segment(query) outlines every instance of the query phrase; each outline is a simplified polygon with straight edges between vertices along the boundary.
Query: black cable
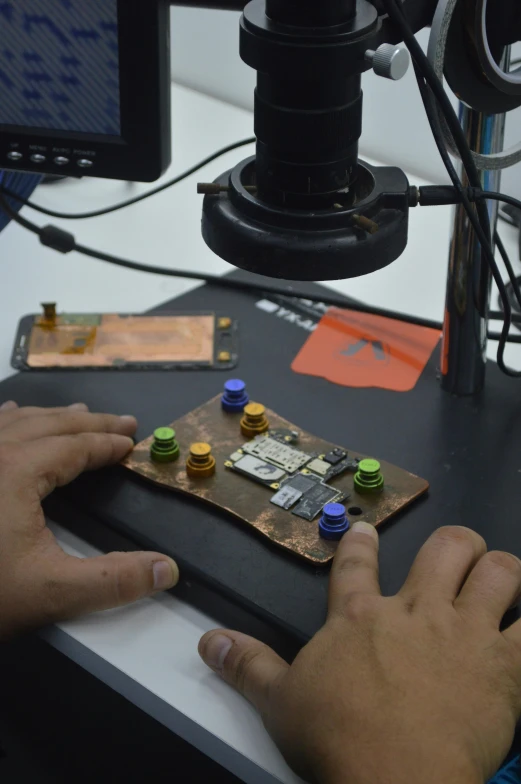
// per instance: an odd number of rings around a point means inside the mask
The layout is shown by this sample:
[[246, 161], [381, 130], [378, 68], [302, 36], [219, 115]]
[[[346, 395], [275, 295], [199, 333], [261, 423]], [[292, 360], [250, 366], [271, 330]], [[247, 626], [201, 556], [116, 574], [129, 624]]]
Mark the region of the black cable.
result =
[[[471, 186], [481, 190], [482, 186], [481, 179], [459, 120], [447, 95], [430, 62], [415, 37], [402, 10], [395, 0], [383, 0], [384, 6], [392, 22], [398, 27], [416, 65], [441, 109], [458, 150], [468, 179]], [[521, 372], [509, 368], [504, 362], [504, 354], [512, 321], [512, 312], [507, 292], [495, 259], [491, 243], [490, 220], [486, 203], [482, 199], [478, 200], [475, 212], [464, 190], [458, 175], [454, 178], [455, 170], [451, 162], [447, 170], [458, 192], [471, 224], [480, 243], [483, 256], [485, 257], [500, 293], [504, 314], [504, 321], [497, 353], [497, 363], [502, 372], [512, 377], [521, 378]], [[445, 164], [448, 156], [442, 153], [439, 144], [439, 122], [431, 124], [435, 139]], [[423, 102], [429, 119], [431, 113], [431, 103], [429, 99]], [[426, 93], [422, 90], [422, 100]]]
[[421, 69], [422, 75], [433, 93], [442, 110], [457, 147], [472, 187], [481, 188], [481, 180], [461, 125], [459, 120], [449, 99], [429, 60], [418, 43], [400, 7], [395, 0], [383, 0], [383, 4], [390, 18], [399, 29], [402, 37], [408, 48], [413, 58]]
[[[515, 312], [517, 306], [517, 301], [515, 297], [512, 284], [509, 282], [507, 285], [507, 289], [509, 297], [512, 307]], [[521, 276], [516, 276], [516, 282], [518, 287], [521, 287]], [[521, 330], [521, 324], [516, 322], [516, 327]], [[498, 304], [501, 306], [501, 303]]]
[[[521, 290], [519, 286], [519, 282], [514, 270], [507, 252], [501, 237], [497, 231], [494, 233], [494, 240], [504, 263], [509, 279], [511, 288], [519, 309], [521, 312]], [[510, 303], [511, 301], [507, 289], [507, 296]]]
[[61, 213], [45, 208], [2, 187], [2, 192], [10, 198], [42, 214], [55, 218], [76, 220], [93, 218], [110, 214], [138, 203], [158, 194], [179, 183], [221, 156], [240, 147], [255, 143], [256, 139], [252, 137], [234, 143], [220, 149], [173, 179], [145, 193], [109, 207], [93, 211], [81, 213]]
[[[254, 293], [261, 295], [272, 294], [287, 300], [296, 299], [306, 300], [340, 308], [348, 308], [353, 311], [378, 316], [382, 316], [418, 326], [441, 330], [443, 326], [441, 322], [410, 315], [388, 309], [374, 307], [350, 299], [348, 303], [341, 295], [315, 295], [303, 290], [283, 288], [266, 283], [257, 283], [242, 281], [211, 274], [172, 269], [147, 265], [121, 258], [74, 243], [70, 250], [74, 250], [95, 259], [113, 264], [131, 270], [172, 277], [204, 281], [220, 287]], [[46, 230], [35, 225], [12, 210], [4, 197], [0, 194], [0, 207], [15, 222], [38, 236], [42, 241], [42, 236]], [[493, 310], [489, 315], [491, 319], [503, 320], [503, 312]], [[487, 336], [493, 340], [499, 340], [501, 335], [490, 331]], [[521, 336], [513, 336], [508, 339], [515, 343], [521, 342]], [[521, 315], [514, 318], [521, 323]]]
[[484, 198], [493, 200], [509, 204], [521, 210], [521, 200], [515, 198], [506, 194], [495, 192], [491, 192], [487, 191], [483, 192]]
[[[340, 295], [315, 296], [308, 292], [296, 289], [289, 290], [285, 288], [268, 283], [259, 284], [222, 277], [217, 275], [160, 267], [131, 261], [78, 244], [74, 241], [73, 245], [66, 250], [74, 250], [89, 257], [131, 270], [172, 277], [203, 281], [225, 288], [269, 294], [298, 299], [302, 299], [342, 308], [346, 308], [346, 300]], [[413, 316], [382, 308], [374, 308], [358, 302], [349, 302], [349, 308], [359, 312], [389, 317], [419, 326], [437, 329], [442, 329], [442, 324], [436, 321]], [[21, 216], [10, 207], [4, 196], [0, 194], [0, 208], [15, 222], [38, 236], [41, 241], [46, 229], [37, 226]]]

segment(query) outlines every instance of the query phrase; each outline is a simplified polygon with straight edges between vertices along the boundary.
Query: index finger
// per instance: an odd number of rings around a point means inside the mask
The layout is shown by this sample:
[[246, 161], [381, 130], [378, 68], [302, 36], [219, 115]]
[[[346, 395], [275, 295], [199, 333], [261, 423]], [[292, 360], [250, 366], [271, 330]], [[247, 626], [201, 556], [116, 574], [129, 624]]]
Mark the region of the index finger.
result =
[[341, 612], [347, 599], [354, 594], [363, 593], [373, 595], [380, 595], [378, 560], [379, 541], [377, 532], [374, 526], [368, 523], [360, 521], [353, 524], [352, 528], [343, 537], [338, 547], [331, 573], [329, 593], [329, 611], [333, 613], [337, 611]]
[[71, 482], [84, 472], [94, 470], [119, 462], [130, 452], [134, 445], [132, 439], [122, 435], [103, 433], [84, 433], [76, 435], [49, 437], [19, 447], [21, 464], [11, 466], [12, 471], [18, 470], [18, 481], [29, 482], [37, 489], [39, 496], [42, 500], [55, 489]]
[[32, 418], [36, 416], [45, 416], [59, 413], [75, 411], [80, 411], [84, 412], [88, 411], [88, 407], [82, 403], [77, 403], [70, 406], [66, 406], [49, 408], [28, 406], [19, 407], [17, 403], [13, 401], [8, 401], [0, 406], [0, 428], [3, 428], [13, 423]]

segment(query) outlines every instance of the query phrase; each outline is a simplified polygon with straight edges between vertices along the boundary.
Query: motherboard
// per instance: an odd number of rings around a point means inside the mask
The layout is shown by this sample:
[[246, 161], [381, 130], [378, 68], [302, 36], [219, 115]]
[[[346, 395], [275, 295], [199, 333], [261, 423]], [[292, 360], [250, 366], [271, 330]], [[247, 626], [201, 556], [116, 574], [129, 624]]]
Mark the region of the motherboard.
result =
[[349, 457], [345, 450], [336, 448], [325, 454], [304, 452], [292, 444], [298, 443], [300, 432], [283, 429], [269, 431], [242, 445], [225, 463], [225, 467], [267, 487], [276, 491], [270, 498], [271, 503], [285, 510], [291, 510], [294, 515], [308, 521], [314, 520], [328, 503], [345, 501], [349, 496], [343, 491], [327, 482], [347, 471], [356, 471], [360, 461]]
[[[245, 437], [243, 413], [224, 411], [220, 395], [165, 427], [158, 428], [155, 433], [137, 445], [123, 463], [132, 472], [159, 486], [209, 504], [222, 513], [216, 516], [216, 525], [238, 524], [248, 526], [253, 535], [262, 535], [273, 544], [315, 565], [326, 564], [332, 560], [338, 544], [320, 536], [319, 525], [325, 506], [343, 504], [349, 521], [363, 520], [379, 527], [428, 490], [428, 482], [383, 460], [377, 461], [358, 451], [320, 439], [261, 405], [266, 424], [262, 432]], [[378, 466], [378, 486], [364, 490], [361, 468], [364, 464]], [[176, 520], [173, 516], [170, 523], [175, 537]]]

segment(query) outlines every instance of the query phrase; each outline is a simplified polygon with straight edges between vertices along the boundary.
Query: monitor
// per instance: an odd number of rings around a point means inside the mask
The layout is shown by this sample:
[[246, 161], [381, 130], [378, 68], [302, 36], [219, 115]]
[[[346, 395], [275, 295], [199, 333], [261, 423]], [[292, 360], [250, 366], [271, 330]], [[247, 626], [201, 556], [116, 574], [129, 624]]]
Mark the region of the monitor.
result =
[[159, 0], [0, 0], [0, 168], [75, 176], [84, 175], [143, 181], [156, 180], [170, 163], [170, 116], [169, 6]]

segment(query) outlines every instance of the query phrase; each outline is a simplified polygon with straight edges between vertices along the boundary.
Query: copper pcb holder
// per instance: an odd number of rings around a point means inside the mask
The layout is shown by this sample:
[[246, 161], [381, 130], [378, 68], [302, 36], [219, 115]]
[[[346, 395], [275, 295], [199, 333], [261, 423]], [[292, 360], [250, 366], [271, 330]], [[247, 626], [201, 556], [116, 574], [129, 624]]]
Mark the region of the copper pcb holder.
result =
[[[172, 424], [182, 453], [176, 462], [164, 464], [152, 462], [150, 455], [152, 436], [139, 443], [124, 463], [130, 470], [163, 487], [198, 498], [229, 513], [240, 523], [249, 525], [277, 545], [315, 564], [327, 564], [334, 555], [338, 543], [322, 539], [318, 533], [318, 518], [310, 522], [270, 503], [273, 490], [225, 468], [224, 463], [247, 440], [240, 433], [241, 414], [230, 414], [223, 412], [219, 395]], [[374, 495], [359, 495], [354, 488], [354, 473], [348, 472], [327, 482], [337, 488], [350, 496], [345, 502], [350, 520], [364, 520], [378, 527], [428, 490], [428, 482], [387, 462], [380, 461], [386, 484], [382, 493]], [[195, 442], [208, 442], [218, 467], [214, 476], [202, 479], [191, 479], [187, 476], [185, 468], [190, 445]], [[272, 429], [286, 429], [300, 431], [300, 436], [296, 448], [309, 452], [325, 454], [338, 446], [311, 435], [268, 409], [266, 413]], [[348, 450], [351, 458], [364, 458], [362, 453]], [[173, 515], [171, 525], [175, 531], [176, 520]]]

